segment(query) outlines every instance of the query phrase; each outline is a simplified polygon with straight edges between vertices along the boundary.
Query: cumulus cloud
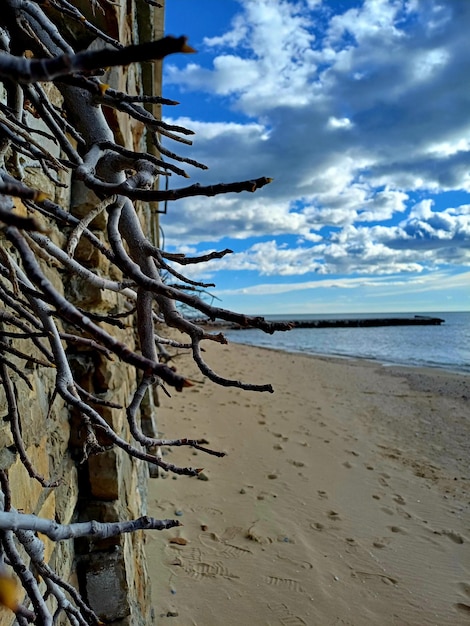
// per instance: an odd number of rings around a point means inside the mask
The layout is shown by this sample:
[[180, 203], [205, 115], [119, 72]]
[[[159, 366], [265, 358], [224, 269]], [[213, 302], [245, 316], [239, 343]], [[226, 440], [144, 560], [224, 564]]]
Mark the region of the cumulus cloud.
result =
[[[197, 131], [191, 157], [209, 164], [210, 171], [202, 177], [192, 169], [189, 174], [204, 184], [272, 175], [274, 182], [255, 194], [177, 201], [163, 225], [170, 243], [215, 243], [224, 238], [260, 238], [245, 250], [213, 264], [213, 272], [225, 269], [256, 271], [265, 276], [346, 273], [376, 274], [421, 271], [444, 264], [460, 264], [469, 262], [470, 216], [467, 204], [453, 208], [433, 206], [432, 199], [444, 191], [470, 191], [470, 121], [468, 105], [470, 2], [370, 0], [336, 14], [334, 2], [310, 0], [240, 0], [240, 9], [225, 34], [205, 40], [206, 50], [214, 54], [211, 67], [192, 62], [183, 69], [170, 65], [166, 71], [166, 83], [227, 100], [237, 119], [214, 123], [207, 119], [172, 119]], [[413, 204], [413, 192], [429, 199]], [[287, 247], [275, 237], [292, 236]]]
[[252, 244], [244, 250], [218, 260], [193, 267], [190, 271], [193, 276], [202, 275], [206, 279], [221, 271], [255, 272], [262, 276], [300, 276], [312, 273], [321, 276], [359, 273], [364, 276], [412, 273], [420, 273], [430, 268], [437, 268], [447, 264], [465, 266], [470, 265], [470, 204], [437, 212], [432, 209], [433, 200], [424, 200], [413, 207], [408, 217], [396, 226], [375, 225], [370, 227], [358, 226], [351, 224], [330, 232], [329, 237], [317, 235], [313, 240], [297, 241], [293, 239], [288, 243], [279, 243], [273, 239]]
[[457, 289], [467, 286], [470, 281], [470, 272], [464, 272], [457, 274], [453, 274], [448, 271], [441, 271], [433, 273], [413, 275], [405, 278], [397, 276], [391, 278], [385, 277], [363, 278], [354, 277], [326, 278], [319, 280], [295, 282], [260, 283], [255, 285], [241, 288], [229, 288], [220, 290], [219, 295], [226, 296], [261, 295], [262, 296], [288, 294], [292, 292], [329, 289], [351, 290], [359, 288], [368, 288], [379, 292], [381, 296], [391, 295], [395, 294], [397, 289], [409, 288], [416, 293], [438, 291], [442, 289], [442, 283], [445, 282], [449, 289]]
[[[219, 95], [233, 95], [236, 107], [251, 115], [255, 115], [272, 108], [274, 93], [277, 105], [291, 106], [298, 108], [309, 101], [305, 88], [316, 71], [312, 47], [314, 36], [310, 29], [310, 19], [304, 4], [267, 0], [249, 0], [243, 3], [243, 13], [235, 17], [229, 31], [222, 36], [205, 39], [206, 46], [220, 50], [214, 59], [211, 71], [194, 63], [182, 70], [173, 66], [168, 69], [168, 80], [193, 88], [209, 88]], [[230, 55], [227, 50], [235, 50]]]
[[425, 200], [414, 207], [408, 219], [389, 232], [382, 231], [382, 239], [391, 249], [423, 251], [432, 251], [435, 262], [449, 262], [467, 265], [470, 261], [470, 205], [464, 205], [457, 208], [449, 208], [439, 212], [432, 209], [433, 204], [432, 200]]

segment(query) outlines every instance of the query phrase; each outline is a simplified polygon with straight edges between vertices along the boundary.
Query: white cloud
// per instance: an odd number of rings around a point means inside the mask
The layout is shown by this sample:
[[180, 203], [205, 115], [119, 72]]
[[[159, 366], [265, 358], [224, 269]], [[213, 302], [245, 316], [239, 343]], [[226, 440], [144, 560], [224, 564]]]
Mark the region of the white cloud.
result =
[[346, 117], [341, 118], [337, 118], [333, 116], [328, 119], [327, 126], [333, 129], [345, 129], [350, 128], [352, 127], [352, 123], [350, 119]]
[[229, 31], [222, 36], [204, 39], [206, 46], [227, 49], [239, 49], [238, 54], [229, 54], [225, 51], [214, 58], [213, 69], [208, 70], [194, 63], [182, 70], [169, 66], [167, 77], [168, 82], [176, 82], [192, 88], [207, 88], [219, 95], [233, 94], [235, 106], [248, 114], [255, 115], [271, 109], [274, 103], [278, 106], [300, 107], [309, 101], [309, 84], [316, 70], [312, 48], [314, 37], [309, 29], [310, 19], [304, 3], [291, 3], [281, 0], [244, 0], [242, 4], [244, 11], [243, 16], [236, 16]]
[[327, 239], [318, 235], [300, 242], [279, 244], [273, 239], [253, 244], [245, 250], [220, 259], [196, 266], [189, 270], [191, 276], [213, 277], [216, 273], [224, 270], [256, 272], [262, 276], [300, 276], [311, 273], [321, 276], [359, 273], [363, 276], [375, 276], [422, 272], [427, 269], [448, 265], [470, 265], [470, 204], [440, 212], [432, 211], [432, 200], [424, 200], [415, 206], [408, 217], [397, 226], [357, 226], [350, 224], [331, 233]]
[[230, 197], [218, 196], [209, 200], [201, 197], [193, 198], [183, 204], [182, 217], [178, 215], [180, 203], [171, 207], [172, 219], [165, 224], [165, 232], [168, 239], [175, 240], [180, 239], [188, 243], [197, 243], [203, 241], [217, 241], [225, 237], [241, 239], [251, 236], [257, 236], [261, 233], [269, 233], [273, 235], [288, 234], [299, 235], [309, 239], [315, 239], [315, 233], [311, 232], [312, 226], [308, 213], [289, 211], [289, 206], [287, 202], [256, 198], [249, 202], [244, 202], [237, 196]]
[[411, 66], [411, 71], [415, 81], [422, 81], [431, 80], [436, 73], [440, 71], [440, 69], [446, 65], [449, 59], [449, 53], [444, 49], [435, 49], [431, 50], [426, 50], [421, 54], [417, 54]]
[[166, 118], [166, 121], [171, 124], [175, 124], [190, 128], [197, 135], [197, 141], [207, 142], [220, 139], [225, 140], [235, 138], [245, 140], [249, 140], [253, 143], [264, 140], [268, 137], [268, 133], [267, 129], [263, 124], [255, 123], [249, 123], [243, 124], [232, 122], [202, 122], [185, 117], [176, 119]]
[[470, 282], [470, 272], [465, 272], [453, 275], [449, 272], [437, 272], [432, 274], [409, 276], [405, 278], [399, 276], [370, 278], [347, 277], [300, 282], [261, 283], [253, 286], [234, 289], [225, 289], [217, 291], [219, 296], [249, 295], [279, 295], [299, 291], [304, 291], [330, 289], [354, 289], [365, 287], [376, 290], [380, 289], [381, 296], [393, 295], [397, 293], [397, 289], [407, 288], [416, 292], [429, 292], [441, 290], [444, 281], [449, 290], [467, 286]]
[[[470, 190], [470, 123], [468, 101], [470, 2], [443, 3], [438, 1], [372, 0], [333, 16], [334, 3], [302, 0], [240, 0], [241, 10], [225, 34], [204, 41], [215, 56], [211, 68], [192, 63], [182, 70], [168, 67], [166, 80], [182, 87], [229, 98], [241, 121], [213, 123], [199, 120], [172, 120], [197, 130], [191, 157], [209, 164], [210, 171], [202, 177], [190, 170], [203, 184], [272, 175], [274, 182], [253, 195], [243, 194], [208, 199], [193, 198], [175, 203], [163, 225], [170, 242], [215, 242], [223, 238], [261, 237], [270, 239], [211, 265], [215, 269], [254, 270], [266, 275], [301, 275], [308, 272], [324, 273], [360, 272], [366, 275], [417, 271], [447, 263], [456, 265], [469, 262], [470, 216], [465, 206], [438, 211], [426, 200], [406, 214], [411, 193], [418, 190], [425, 196], [453, 190]], [[279, 235], [298, 235], [304, 243], [286, 248], [274, 242]], [[393, 226], [388, 222], [399, 215], [401, 222]]]
[[405, 35], [396, 24], [404, 7], [402, 2], [390, 2], [386, 0], [365, 0], [362, 7], [349, 9], [343, 14], [334, 16], [331, 20], [329, 31], [329, 40], [335, 43], [342, 40], [346, 34], [352, 35], [358, 44], [366, 43], [371, 40], [375, 41], [379, 38], [383, 43], [391, 41], [397, 38], [401, 38]]

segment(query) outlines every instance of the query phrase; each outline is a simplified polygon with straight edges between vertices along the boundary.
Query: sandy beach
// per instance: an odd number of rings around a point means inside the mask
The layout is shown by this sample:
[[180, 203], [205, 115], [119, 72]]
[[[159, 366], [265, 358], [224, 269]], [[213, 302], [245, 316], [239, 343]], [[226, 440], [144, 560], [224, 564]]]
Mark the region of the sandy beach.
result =
[[159, 427], [164, 437], [207, 438], [212, 448], [228, 452], [223, 459], [185, 448], [170, 450], [165, 459], [173, 463], [205, 468], [201, 479], [170, 476], [150, 480], [149, 513], [157, 518], [179, 518], [184, 527], [146, 535], [156, 624], [212, 626], [279, 625], [346, 626], [458, 626], [470, 623], [470, 474], [469, 431], [470, 377], [441, 371], [385, 367], [371, 362], [311, 357], [234, 344], [227, 346], [208, 344], [205, 358], [212, 368], [224, 376], [256, 383], [272, 383], [276, 393], [255, 393], [220, 387], [203, 378], [188, 356], [178, 357], [174, 364], [194, 381], [194, 386], [169, 398], [160, 393]]

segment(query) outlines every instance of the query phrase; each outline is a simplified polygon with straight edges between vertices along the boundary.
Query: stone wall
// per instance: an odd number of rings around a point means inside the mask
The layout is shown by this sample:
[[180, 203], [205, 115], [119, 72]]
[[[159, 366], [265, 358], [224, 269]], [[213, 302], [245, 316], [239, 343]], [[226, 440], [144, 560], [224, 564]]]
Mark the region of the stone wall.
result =
[[[0, 387], [0, 455], [0, 469], [7, 471], [12, 493], [12, 504], [16, 509], [65, 523], [90, 520], [114, 521], [134, 518], [146, 513], [146, 488], [148, 469], [145, 463], [133, 460], [120, 450], [109, 446], [105, 451], [85, 458], [82, 419], [58, 398], [53, 396], [55, 373], [52, 369], [11, 357], [27, 376], [31, 390], [17, 374], [11, 374], [22, 422], [22, 431], [27, 453], [37, 471], [47, 478], [62, 480], [58, 487], [46, 489], [29, 476], [15, 449], [8, 422], [4, 389]], [[84, 596], [105, 623], [120, 625], [146, 626], [153, 623], [148, 578], [143, 547], [143, 536], [140, 532], [100, 541], [84, 540], [55, 543], [45, 539], [47, 559], [61, 576], [79, 586]], [[126, 406], [135, 387], [135, 370], [90, 349], [74, 348], [68, 352], [77, 382], [87, 391]], [[151, 7], [141, 0], [112, 4], [102, 3], [106, 13], [90, 13], [91, 2], [82, 0], [74, 3], [101, 28], [126, 44], [157, 37], [162, 31], [163, 9]], [[44, 257], [43, 269], [56, 288], [62, 289], [69, 300], [95, 313], [104, 314], [112, 312], [117, 303], [115, 294], [94, 289], [77, 278], [67, 276]], [[78, 216], [86, 214], [99, 200], [79, 183], [65, 179], [67, 188], [55, 188], [34, 164], [25, 163], [26, 183], [43, 190], [56, 202]], [[161, 86], [160, 68], [147, 64], [144, 68], [134, 65], [125, 70], [113, 69], [104, 80], [114, 88], [131, 93], [141, 93], [143, 83], [156, 94]], [[130, 148], [145, 150], [146, 139], [142, 127], [119, 113], [109, 112], [108, 119], [118, 142]], [[102, 406], [100, 413], [122, 438], [130, 439], [125, 411]], [[83, 238], [74, 257], [99, 274], [105, 261]], [[124, 327], [106, 328], [132, 348], [134, 344], [133, 317], [123, 319]], [[143, 416], [145, 433], [155, 434], [154, 416], [157, 397], [149, 399]], [[151, 207], [142, 206], [142, 218], [148, 231], [155, 230]], [[0, 607], [0, 626], [14, 623], [13, 613]], [[50, 231], [47, 236], [62, 246], [66, 240], [67, 232]], [[90, 226], [98, 238], [102, 236], [103, 222], [98, 219]], [[51, 99], [60, 105], [60, 96], [53, 86], [47, 85]], [[26, 212], [20, 201], [15, 200], [16, 211]], [[0, 247], [8, 246], [0, 230]]]

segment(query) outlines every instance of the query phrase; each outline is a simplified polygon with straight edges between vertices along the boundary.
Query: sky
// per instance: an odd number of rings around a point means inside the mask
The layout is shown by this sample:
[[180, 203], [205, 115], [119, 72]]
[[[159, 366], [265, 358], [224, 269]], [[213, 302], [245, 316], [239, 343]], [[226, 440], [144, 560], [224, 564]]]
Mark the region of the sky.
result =
[[164, 120], [194, 130], [192, 147], [166, 142], [167, 148], [208, 165], [208, 171], [185, 165], [190, 180], [171, 177], [170, 186], [232, 182], [266, 176], [274, 181], [256, 192], [184, 199], [169, 204], [161, 220], [165, 249], [195, 255], [228, 248], [234, 252], [220, 259], [182, 268], [191, 279], [217, 284], [202, 296], [222, 307], [250, 314], [405, 312], [470, 310], [470, 0], [166, 0], [166, 34], [185, 35], [198, 53], [168, 57], [164, 64], [163, 95], [181, 102], [177, 107], [164, 107]]

